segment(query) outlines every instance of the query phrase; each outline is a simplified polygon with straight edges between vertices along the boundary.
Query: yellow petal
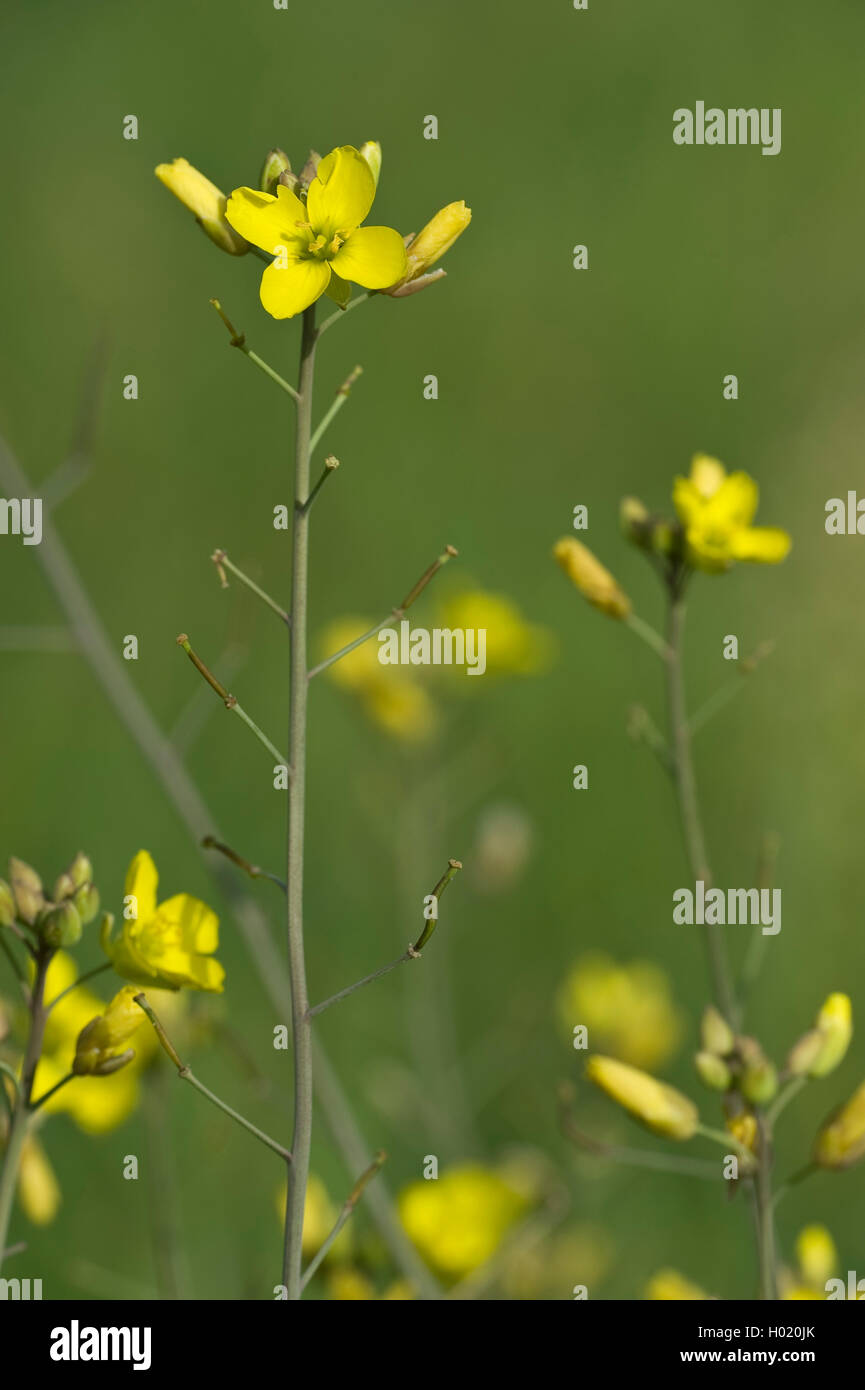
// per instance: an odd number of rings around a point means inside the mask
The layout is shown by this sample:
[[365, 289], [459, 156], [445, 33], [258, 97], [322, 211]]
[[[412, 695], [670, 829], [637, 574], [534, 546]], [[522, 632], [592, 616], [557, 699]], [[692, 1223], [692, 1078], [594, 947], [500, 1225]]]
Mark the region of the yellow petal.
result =
[[771, 527], [747, 527], [736, 531], [731, 538], [730, 546], [732, 555], [738, 560], [768, 563], [779, 563], [785, 558], [791, 547], [791, 538], [783, 529]]
[[230, 225], [246, 239], [273, 255], [281, 244], [290, 246], [300, 240], [306, 245], [308, 239], [297, 226], [298, 222], [306, 223], [309, 219], [304, 205], [286, 186], [279, 185], [275, 196], [245, 187], [235, 190], [228, 201], [225, 215]]
[[702, 498], [709, 499], [717, 492], [725, 480], [726, 472], [724, 466], [719, 460], [703, 454], [698, 454], [693, 457], [690, 472], [690, 481]]
[[672, 499], [677, 516], [686, 526], [691, 525], [699, 516], [705, 504], [705, 499], [693, 482], [688, 478], [678, 476], [674, 479]]
[[307, 197], [307, 214], [315, 232], [331, 238], [335, 232], [355, 229], [365, 219], [372, 205], [375, 194], [375, 179], [368, 163], [353, 146], [343, 146], [334, 150], [319, 162], [316, 178], [310, 184]]
[[289, 256], [284, 266], [277, 260], [265, 270], [261, 280], [260, 295], [262, 306], [276, 319], [285, 319], [300, 313], [317, 300], [327, 287], [331, 276], [331, 269], [329, 263], [308, 258], [298, 259]]
[[137, 909], [135, 913], [135, 920], [145, 921], [152, 917], [156, 909], [158, 876], [155, 864], [150, 854], [143, 850], [137, 853], [127, 871], [125, 883], [125, 896], [132, 896], [136, 899]]
[[707, 525], [749, 526], [756, 513], [759, 500], [759, 492], [757, 484], [749, 475], [742, 471], [738, 471], [727, 476], [705, 504], [704, 517]]
[[368, 289], [383, 289], [395, 283], [406, 273], [406, 252], [402, 238], [396, 230], [386, 227], [363, 227], [354, 231], [331, 262], [334, 272], [346, 280], [352, 281]]
[[184, 949], [201, 953], [210, 953], [218, 948], [218, 915], [203, 902], [188, 894], [177, 894], [160, 905], [158, 915], [160, 919], [164, 918], [179, 928]]

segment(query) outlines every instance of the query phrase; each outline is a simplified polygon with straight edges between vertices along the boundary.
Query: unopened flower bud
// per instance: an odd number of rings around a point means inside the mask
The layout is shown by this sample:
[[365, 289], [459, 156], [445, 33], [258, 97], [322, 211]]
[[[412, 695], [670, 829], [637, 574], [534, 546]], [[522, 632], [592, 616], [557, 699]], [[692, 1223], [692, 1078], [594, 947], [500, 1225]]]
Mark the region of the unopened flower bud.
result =
[[29, 926], [33, 926], [45, 903], [41, 880], [35, 870], [21, 860], [10, 858], [9, 865], [11, 884], [18, 918]]
[[272, 196], [276, 194], [276, 187], [284, 173], [291, 173], [291, 165], [288, 156], [280, 148], [272, 148], [268, 152], [264, 160], [260, 176], [259, 185], [262, 191]]
[[558, 541], [553, 550], [554, 558], [571, 581], [588, 602], [611, 617], [624, 620], [631, 612], [630, 600], [613, 577], [586, 546], [571, 536]]
[[79, 913], [82, 925], [86, 926], [95, 919], [100, 907], [100, 899], [98, 891], [92, 883], [88, 883], [81, 886], [76, 892], [72, 900]]
[[731, 1027], [714, 1005], [708, 1005], [705, 1009], [701, 1018], [700, 1033], [703, 1050], [710, 1052], [721, 1057], [727, 1056], [733, 1051], [735, 1044], [735, 1035]]
[[298, 191], [305, 195], [306, 191], [313, 180], [316, 176], [321, 157], [319, 153], [314, 150], [310, 150], [308, 157], [301, 170], [299, 177], [299, 186]]
[[713, 1090], [724, 1091], [730, 1088], [731, 1080], [731, 1073], [729, 1068], [722, 1058], [709, 1051], [700, 1051], [695, 1056], [694, 1060], [697, 1073], [704, 1085]]
[[230, 226], [225, 217], [227, 200], [224, 194], [199, 171], [182, 158], [178, 158], [169, 164], [165, 163], [158, 165], [155, 171], [158, 178], [194, 215], [199, 224], [211, 240], [224, 251], [234, 255], [244, 255], [249, 249], [249, 244]]
[[37, 924], [38, 933], [45, 944], [55, 949], [68, 948], [78, 943], [82, 933], [82, 922], [77, 909], [72, 901], [68, 899], [55, 906], [50, 906], [41, 914]]
[[594, 1055], [587, 1062], [586, 1075], [607, 1094], [653, 1132], [668, 1138], [683, 1140], [691, 1138], [697, 1130], [699, 1119], [697, 1108], [686, 1096], [643, 1071], [609, 1057]]
[[645, 549], [651, 546], [651, 517], [649, 511], [639, 499], [629, 496], [622, 499], [619, 511], [620, 527], [625, 538], [639, 547]]
[[8, 883], [0, 878], [0, 927], [13, 925], [16, 918], [16, 908], [14, 896]]
[[59, 902], [67, 898], [73, 897], [76, 890], [76, 886], [68, 872], [65, 872], [58, 877], [55, 883], [52, 898], [54, 902]]
[[739, 1040], [739, 1049], [743, 1063], [743, 1071], [741, 1079], [741, 1090], [746, 1099], [756, 1105], [764, 1105], [774, 1097], [778, 1088], [778, 1075], [774, 1064], [766, 1057], [757, 1041], [747, 1037]]
[[814, 1153], [814, 1162], [825, 1168], [840, 1170], [851, 1166], [865, 1155], [865, 1083], [863, 1083], [846, 1103], [826, 1120], [818, 1133]]
[[378, 185], [382, 161], [382, 151], [380, 143], [376, 141], [366, 141], [360, 148], [359, 153], [365, 160], [369, 166], [374, 178], [376, 186]]
[[829, 996], [823, 1005], [816, 1019], [814, 1028], [800, 1038], [791, 1050], [787, 1060], [787, 1068], [792, 1075], [820, 1078], [828, 1074], [837, 1067], [847, 1052], [852, 1035], [852, 1011], [850, 998], [841, 992]]
[[77, 1075], [91, 1074], [106, 1075], [127, 1063], [135, 1054], [124, 1046], [145, 1020], [145, 1016], [133, 998], [141, 991], [139, 986], [129, 985], [122, 988], [109, 1003], [104, 1012], [90, 1021], [78, 1036], [72, 1070]]
[[472, 213], [463, 201], [456, 201], [441, 209], [411, 242], [407, 249], [407, 270], [403, 280], [412, 280], [425, 273], [448, 251], [470, 223]]
[[76, 889], [87, 883], [92, 883], [94, 875], [93, 866], [88, 856], [82, 852], [78, 852], [66, 871]]

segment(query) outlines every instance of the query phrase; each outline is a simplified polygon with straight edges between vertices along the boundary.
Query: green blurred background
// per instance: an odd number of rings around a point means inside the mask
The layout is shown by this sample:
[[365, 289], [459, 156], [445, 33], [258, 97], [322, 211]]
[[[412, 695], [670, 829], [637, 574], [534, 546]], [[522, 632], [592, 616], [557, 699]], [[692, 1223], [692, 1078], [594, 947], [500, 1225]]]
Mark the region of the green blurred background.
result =
[[[863, 9], [856, 3], [646, 3], [441, 4], [271, 4], [7, 0], [2, 14], [4, 166], [0, 430], [38, 486], [68, 453], [99, 352], [103, 362], [91, 474], [55, 517], [118, 653], [125, 633], [140, 636], [140, 660], [127, 670], [166, 729], [199, 689], [173, 638], [183, 628], [212, 664], [231, 647], [236, 694], [279, 743], [285, 739], [287, 656], [279, 627], [239, 585], [221, 592], [208, 557], [216, 545], [287, 602], [291, 542], [270, 526], [273, 506], [290, 500], [291, 406], [229, 346], [207, 299], [216, 294], [254, 347], [287, 376], [295, 371], [299, 326], [269, 320], [257, 302], [258, 262], [222, 256], [152, 177], [155, 163], [183, 154], [224, 188], [255, 182], [264, 150], [280, 143], [299, 165], [308, 149], [379, 138], [385, 159], [374, 220], [416, 231], [441, 204], [465, 197], [474, 222], [447, 259], [448, 279], [419, 297], [363, 307], [322, 342], [316, 388], [321, 407], [356, 361], [365, 372], [327, 439], [343, 466], [313, 515], [312, 638], [346, 612], [382, 616], [447, 541], [461, 554], [440, 581], [441, 595], [466, 583], [506, 596], [557, 637], [557, 660], [539, 676], [470, 682], [443, 739], [426, 752], [401, 750], [327, 679], [313, 685], [307, 862], [308, 968], [316, 999], [397, 953], [418, 926], [404, 906], [429, 890], [449, 854], [466, 862], [423, 966], [397, 973], [323, 1017], [319, 1025], [372, 1148], [386, 1146], [392, 1188], [419, 1177], [423, 1154], [495, 1163], [510, 1145], [547, 1153], [573, 1200], [566, 1224], [607, 1249], [589, 1296], [635, 1299], [656, 1267], [672, 1264], [723, 1298], [753, 1296], [754, 1262], [749, 1212], [708, 1184], [578, 1159], [557, 1131], [555, 1087], [581, 1070], [553, 1003], [572, 963], [593, 948], [662, 965], [687, 1022], [682, 1045], [663, 1074], [696, 1095], [689, 1057], [707, 987], [699, 939], [671, 926], [671, 890], [688, 881], [671, 794], [651, 756], [625, 736], [626, 709], [636, 699], [663, 717], [658, 663], [626, 630], [587, 609], [549, 558], [577, 503], [589, 506], [589, 540], [651, 622], [662, 622], [661, 594], [645, 563], [618, 538], [617, 503], [628, 492], [659, 508], [698, 448], [752, 473], [761, 484], [761, 519], [794, 535], [786, 564], [698, 580], [691, 605], [686, 668], [694, 704], [730, 678], [721, 638], [736, 632], [743, 652], [772, 637], [777, 650], [698, 740], [698, 768], [717, 881], [748, 885], [764, 830], [780, 834], [784, 928], [770, 944], [749, 1024], [779, 1058], [833, 988], [863, 1007], [861, 540], [825, 536], [824, 502], [860, 484], [865, 355], [861, 154]], [[268, 1128], [290, 1133], [290, 1055], [272, 1050], [273, 1012], [205, 865], [82, 658], [65, 653], [2, 653], [0, 846], [55, 874], [81, 846], [93, 856], [105, 905], [119, 908], [125, 865], [141, 845], [154, 853], [166, 892], [196, 892], [220, 909], [227, 995], [202, 1005], [228, 1021], [266, 1078], [256, 1089], [218, 1036], [189, 1058], [206, 1081]], [[210, 1298], [268, 1297], [280, 1263], [275, 1162], [188, 1090], [167, 1086], [161, 1113], [174, 1151], [193, 1295]], [[56, 1222], [43, 1230], [12, 1225], [31, 1247], [17, 1272], [43, 1276], [46, 1296], [146, 1296], [155, 1289], [151, 1186], [121, 1180], [122, 1155], [146, 1151], [139, 1114], [118, 1132], [91, 1140], [60, 1116], [42, 1134], [65, 1194]], [[229, 842], [260, 864], [281, 867], [284, 810], [260, 748], [215, 705], [188, 761]], [[816, 1176], [781, 1206], [778, 1232], [785, 1257], [805, 1221], [823, 1220], [837, 1237], [842, 1268], [861, 1268], [865, 1175]], [[783, 108], [783, 150], [676, 148], [671, 139], [673, 109], [695, 103]], [[480, 819], [493, 803], [519, 808], [531, 824], [534, 847], [525, 870], [496, 894], [471, 870]], [[779, 1126], [780, 1174], [804, 1162], [817, 1123], [865, 1074], [865, 1045], [857, 1038], [840, 1070], [790, 1108]], [[61, 622], [34, 548], [0, 542], [0, 625]], [[641, 1135], [580, 1082], [579, 1118], [591, 1133], [641, 1145]], [[313, 1165], [337, 1198], [350, 1179], [319, 1115]], [[281, 945], [279, 901], [253, 884]], [[576, 762], [589, 764], [589, 791], [570, 789]], [[571, 269], [574, 244], [589, 245], [589, 271]], [[722, 377], [738, 374], [740, 400], [722, 400]], [[122, 400], [125, 374], [139, 376], [140, 399]], [[127, 113], [140, 121], [137, 143], [121, 138]], [[423, 400], [426, 374], [439, 376], [439, 400]], [[78, 949], [83, 969], [99, 959], [93, 940]], [[422, 138], [428, 113], [439, 117], [438, 141]], [[737, 960], [748, 929], [728, 929]], [[432, 622], [432, 590], [415, 611]]]

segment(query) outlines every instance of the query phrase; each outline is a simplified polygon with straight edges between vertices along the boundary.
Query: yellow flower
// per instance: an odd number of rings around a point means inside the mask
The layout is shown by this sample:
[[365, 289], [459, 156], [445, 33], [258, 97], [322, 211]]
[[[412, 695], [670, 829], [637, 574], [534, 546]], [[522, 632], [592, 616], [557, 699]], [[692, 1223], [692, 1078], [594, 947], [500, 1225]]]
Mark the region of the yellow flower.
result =
[[613, 577], [586, 546], [572, 537], [566, 537], [557, 542], [553, 550], [554, 558], [571, 581], [588, 602], [609, 616], [619, 619], [625, 619], [631, 612], [631, 602]]
[[400, 282], [390, 293], [398, 292], [401, 287], [425, 274], [453, 245], [471, 221], [471, 210], [462, 200], [453, 202], [440, 210], [410, 243], [407, 249], [407, 260], [406, 271]]
[[814, 1155], [815, 1162], [821, 1166], [832, 1169], [845, 1169], [865, 1156], [865, 1083], [863, 1083], [846, 1103], [825, 1121], [818, 1134]]
[[494, 1254], [510, 1228], [522, 1215], [527, 1205], [525, 1198], [493, 1170], [477, 1164], [465, 1164], [453, 1168], [437, 1179], [417, 1180], [400, 1193], [398, 1204], [402, 1225], [424, 1259], [443, 1276], [452, 1279], [464, 1277], [482, 1265]]
[[25, 1139], [21, 1154], [18, 1181], [18, 1200], [27, 1218], [35, 1225], [48, 1225], [54, 1220], [61, 1202], [61, 1192], [55, 1173], [45, 1152], [38, 1140], [31, 1134]]
[[605, 954], [593, 953], [581, 957], [567, 977], [557, 995], [557, 1013], [568, 1034], [578, 1024], [586, 1025], [593, 1042], [623, 1062], [651, 1071], [668, 1059], [676, 1049], [682, 1035], [682, 1018], [672, 1001], [668, 980], [662, 971], [650, 963], [637, 961], [621, 966]]
[[375, 1288], [369, 1278], [359, 1270], [349, 1266], [339, 1266], [328, 1273], [327, 1284], [332, 1299], [336, 1301], [362, 1301], [375, 1299]]
[[697, 1130], [699, 1119], [697, 1108], [685, 1095], [638, 1069], [609, 1057], [593, 1055], [586, 1064], [586, 1075], [613, 1099], [653, 1132], [668, 1138], [687, 1141]]
[[725, 1123], [725, 1127], [738, 1142], [745, 1148], [754, 1153], [758, 1134], [758, 1129], [756, 1117], [751, 1111], [744, 1111], [735, 1116], [728, 1117]]
[[[328, 676], [337, 684], [357, 695], [367, 716], [393, 737], [405, 743], [422, 742], [434, 732], [438, 722], [435, 704], [422, 684], [401, 667], [382, 665], [378, 659], [379, 646], [375, 638], [370, 638], [327, 669]], [[372, 621], [361, 617], [347, 617], [332, 622], [324, 633], [321, 648], [324, 657], [343, 648], [371, 629]]]
[[647, 1284], [645, 1298], [650, 1301], [691, 1301], [706, 1300], [710, 1297], [704, 1290], [687, 1279], [673, 1268], [663, 1268], [655, 1273]]
[[225, 216], [227, 201], [225, 195], [199, 171], [182, 158], [177, 158], [171, 164], [163, 163], [157, 166], [155, 173], [160, 180], [195, 216], [200, 225], [212, 241], [230, 254], [239, 255], [245, 254], [250, 249], [247, 241], [237, 234], [228, 223]]
[[676, 477], [673, 489], [673, 503], [684, 528], [687, 558], [697, 568], [711, 572], [725, 571], [736, 561], [778, 563], [784, 559], [792, 545], [789, 535], [780, 528], [751, 526], [759, 501], [758, 485], [750, 476], [741, 471], [728, 474], [721, 462], [704, 455], [695, 455], [689, 478]]
[[185, 987], [214, 992], [222, 992], [225, 972], [221, 964], [211, 957], [218, 946], [218, 919], [215, 913], [201, 901], [187, 894], [176, 895], [157, 906], [158, 874], [152, 858], [147, 851], [139, 851], [131, 863], [126, 877], [125, 892], [132, 918], [123, 920], [120, 935], [111, 941], [111, 922], [102, 932], [102, 945], [119, 975], [140, 985], [174, 990]]
[[241, 235], [276, 258], [263, 274], [260, 291], [262, 305], [274, 317], [281, 320], [302, 312], [327, 291], [339, 304], [347, 302], [350, 281], [369, 289], [385, 289], [405, 275], [406, 255], [402, 237], [389, 227], [361, 227], [373, 203], [377, 183], [369, 162], [351, 145], [335, 149], [322, 160], [309, 187], [305, 204], [285, 186], [278, 186], [275, 196], [248, 188], [236, 189], [228, 201], [226, 216], [232, 227]]
[[107, 1075], [117, 1070], [122, 1058], [129, 1062], [133, 1054], [125, 1045], [145, 1021], [145, 1015], [133, 999], [139, 991], [138, 986], [130, 985], [120, 990], [102, 1013], [85, 1025], [78, 1037], [72, 1069], [76, 1076], [91, 1074]]
[[[471, 589], [454, 593], [439, 608], [439, 624], [446, 629], [485, 630], [486, 674], [525, 675], [540, 671], [549, 665], [553, 650], [553, 638], [545, 628], [529, 623], [514, 602], [504, 595], [478, 589]], [[444, 667], [440, 670], [460, 675], [460, 688], [472, 687], [472, 681], [464, 683], [464, 669]]]
[[[52, 959], [46, 977], [45, 1000], [51, 1006], [46, 1025], [43, 1052], [36, 1071], [33, 1094], [38, 1099], [72, 1071], [79, 1035], [106, 1007], [102, 1001], [82, 984], [64, 993], [77, 980], [78, 970], [74, 957], [59, 951]], [[136, 1106], [139, 1096], [139, 1078], [145, 1062], [159, 1047], [146, 1030], [141, 1036], [136, 1058], [127, 1066], [109, 1076], [76, 1076], [40, 1107], [40, 1114], [67, 1113], [80, 1128], [90, 1134], [104, 1133], [122, 1123]]]

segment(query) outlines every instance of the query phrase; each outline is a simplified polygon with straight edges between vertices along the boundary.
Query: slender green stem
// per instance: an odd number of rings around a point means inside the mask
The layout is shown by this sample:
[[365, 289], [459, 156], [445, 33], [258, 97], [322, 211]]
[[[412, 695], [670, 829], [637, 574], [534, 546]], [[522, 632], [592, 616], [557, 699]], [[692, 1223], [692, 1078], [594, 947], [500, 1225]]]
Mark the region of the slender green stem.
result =
[[288, 766], [288, 760], [272, 742], [240, 704], [234, 695], [227, 691], [192, 648], [187, 634], [181, 633], [177, 638], [177, 643], [185, 652], [194, 666], [222, 700], [227, 710], [238, 715], [278, 764]]
[[218, 841], [212, 836], [205, 836], [202, 841], [202, 847], [215, 849], [244, 872], [251, 878], [256, 879], [263, 878], [273, 883], [285, 892], [287, 886], [284, 881], [274, 874], [250, 863], [227, 845]]
[[35, 1076], [41, 1054], [45, 1026], [44, 989], [48, 966], [53, 952], [41, 950], [37, 953], [36, 966], [30, 1004], [30, 1029], [22, 1067], [20, 1086], [10, 1126], [0, 1174], [0, 1270], [2, 1265], [16, 1188], [20, 1158], [29, 1125], [32, 1094]]
[[107, 961], [84, 973], [52, 999], [45, 1009], [46, 1016], [50, 1014], [57, 1004], [70, 993], [89, 980], [112, 969], [112, 962]]
[[[711, 875], [700, 813], [692, 756], [686, 705], [682, 660], [682, 646], [685, 611], [684, 602], [680, 592], [671, 594], [668, 627], [667, 679], [669, 719], [674, 778], [687, 855], [694, 880], [711, 886]], [[704, 928], [715, 1000], [719, 1009], [735, 1029], [737, 1012], [723, 937], [717, 924], [706, 924]]]
[[311, 1148], [313, 1093], [312, 1040], [305, 966], [303, 927], [303, 891], [308, 677], [307, 672], [307, 649], [309, 546], [310, 445], [316, 333], [314, 305], [304, 311], [298, 383], [299, 402], [296, 415], [291, 620], [291, 657], [289, 711], [289, 741], [292, 772], [289, 794], [286, 860], [287, 904], [287, 928], [294, 1052], [294, 1124], [292, 1144], [293, 1161], [289, 1174], [284, 1237], [283, 1281], [290, 1301], [301, 1299], [302, 1227]]
[[321, 490], [330, 477], [334, 475], [339, 466], [339, 460], [332, 455], [327, 458], [322, 472], [316, 484], [312, 489], [304, 506], [304, 511], [308, 513], [312, 507]]
[[75, 1079], [75, 1073], [70, 1071], [37, 1099], [32, 1102], [31, 1109], [34, 1112], [40, 1108], [63, 1087], [69, 1082]]
[[26, 976], [12, 949], [0, 931], [0, 947], [8, 959], [13, 972], [25, 997], [29, 999], [29, 989]]
[[374, 292], [369, 291], [356, 297], [343, 309], [339, 309], [322, 322], [317, 331], [316, 336], [316, 341], [334, 324], [345, 317], [349, 313], [370, 299]]
[[297, 403], [299, 399], [297, 391], [258, 355], [246, 346], [245, 335], [237, 332], [233, 325], [224, 312], [220, 303], [216, 298], [209, 301], [219, 315], [231, 335], [231, 346], [238, 348], [253, 364], [266, 375]]
[[379, 1151], [372, 1162], [358, 1180], [342, 1207], [334, 1226], [311, 1261], [303, 1275], [300, 1288], [305, 1288], [321, 1265], [346, 1223], [350, 1218], [368, 1183], [374, 1179], [386, 1160], [385, 1151]]
[[761, 1299], [765, 1301], [777, 1300], [774, 1212], [771, 1181], [772, 1151], [772, 1132], [766, 1115], [760, 1115], [757, 1120], [760, 1139], [759, 1163], [754, 1178], [754, 1196], [759, 1239], [760, 1283]]
[[788, 1194], [793, 1188], [819, 1170], [819, 1165], [812, 1161], [805, 1165], [779, 1186], [776, 1191], [773, 1198], [773, 1207], [777, 1207], [782, 1198]]
[[204, 1085], [180, 1058], [145, 995], [141, 993], [134, 997], [135, 1001], [147, 1016], [163, 1049], [176, 1067], [180, 1078], [187, 1081], [210, 1102], [287, 1162], [291, 1162], [292, 1156], [291, 1152], [240, 1114]]
[[668, 647], [661, 636], [647, 622], [631, 611], [625, 619], [625, 625], [638, 636], [659, 656], [664, 660], [668, 659], [669, 654]]
[[228, 588], [228, 582], [225, 578], [223, 571], [227, 570], [232, 574], [271, 609], [286, 625], [290, 627], [290, 616], [272, 597], [231, 561], [224, 550], [220, 548], [215, 551], [211, 558], [218, 571], [223, 588]]
[[808, 1079], [804, 1076], [798, 1076], [791, 1079], [785, 1088], [781, 1089], [773, 1102], [766, 1111], [766, 1118], [767, 1124], [772, 1131], [779, 1116], [786, 1107], [804, 1087]]
[[721, 1145], [729, 1152], [733, 1151], [746, 1163], [749, 1170], [753, 1171], [755, 1163], [754, 1154], [728, 1130], [718, 1130], [698, 1123], [696, 1133]]
[[351, 392], [353, 386], [362, 373], [362, 367], [357, 365], [338, 389], [333, 402], [311, 436], [309, 449], [310, 456], [314, 455], [316, 449], [333, 420], [345, 404]]
[[445, 550], [426, 570], [399, 605], [388, 613], [383, 619], [357, 638], [310, 669], [307, 676], [310, 680], [375, 636], [395, 620], [399, 621], [431, 580], [446, 563], [458, 553], [454, 546], [448, 545]]

